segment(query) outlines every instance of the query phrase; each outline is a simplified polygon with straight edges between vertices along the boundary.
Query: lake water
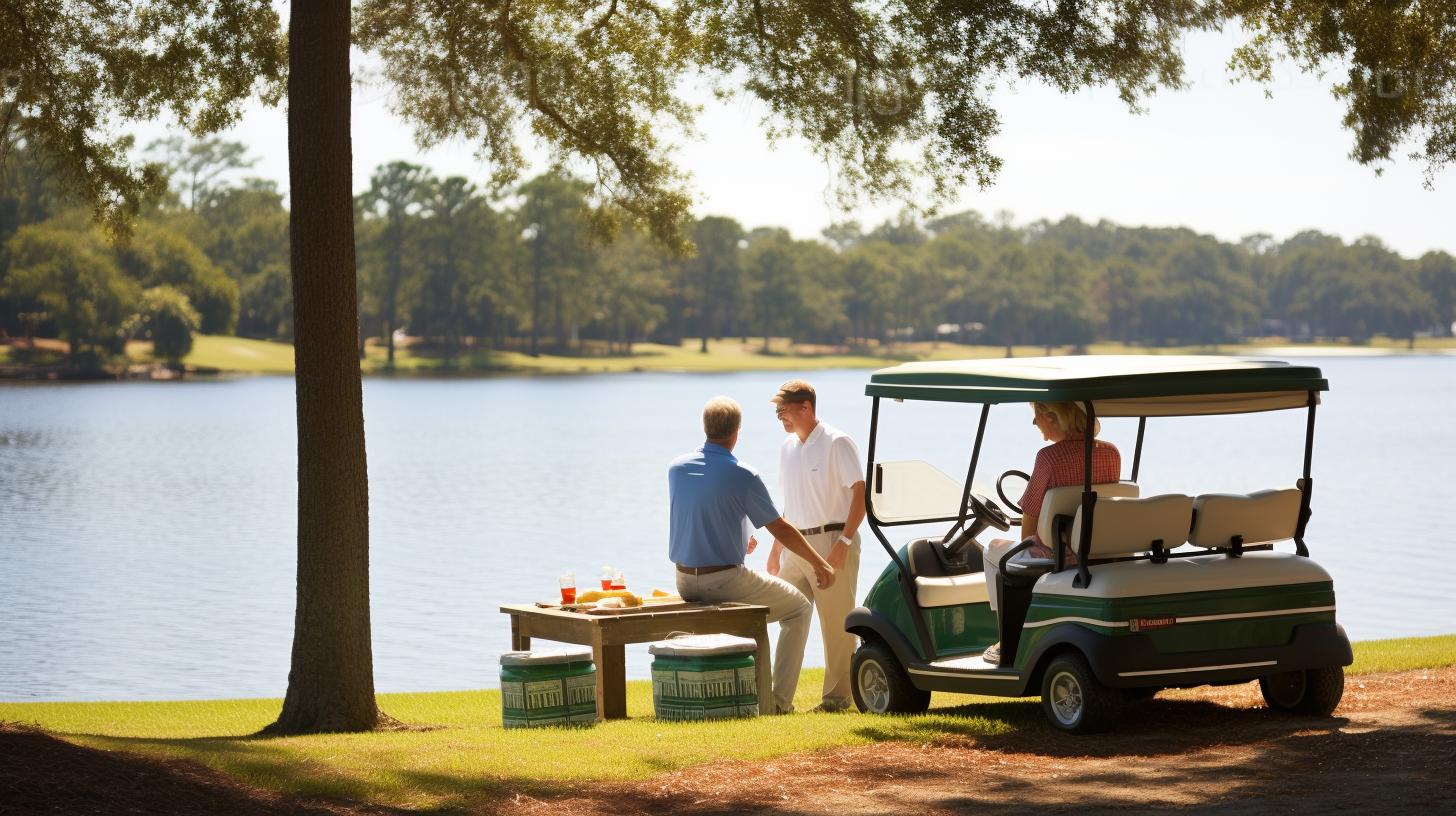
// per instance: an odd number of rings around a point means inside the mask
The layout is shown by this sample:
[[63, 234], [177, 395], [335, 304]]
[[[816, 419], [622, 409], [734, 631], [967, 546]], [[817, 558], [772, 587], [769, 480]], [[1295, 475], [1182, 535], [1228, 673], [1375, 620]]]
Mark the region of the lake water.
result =
[[[292, 379], [260, 378], [215, 382], [0, 386], [0, 700], [159, 699], [282, 696], [291, 644], [295, 567], [295, 445]], [[382, 692], [464, 689], [496, 685], [499, 654], [509, 646], [508, 625], [498, 605], [554, 597], [557, 575], [571, 569], [586, 586], [606, 563], [623, 568], [633, 589], [673, 588], [666, 552], [666, 463], [700, 443], [699, 409], [710, 395], [731, 394], [747, 408], [739, 457], [759, 467], [777, 498], [777, 448], [783, 437], [767, 400], [789, 373], [645, 374], [482, 380], [368, 380], [364, 386], [371, 489], [373, 634], [377, 686]], [[1320, 409], [1314, 464], [1317, 493], [1308, 538], [1313, 555], [1335, 576], [1342, 622], [1354, 639], [1456, 632], [1456, 492], [1456, 357], [1320, 358], [1332, 387]], [[1293, 411], [1237, 417], [1152, 420], [1141, 473], [1144, 493], [1242, 491], [1289, 485], [1299, 476], [1305, 414]], [[880, 458], [921, 458], [963, 475], [977, 416], [975, 407], [886, 403]], [[992, 409], [979, 483], [1009, 468], [1027, 469], [1040, 442], [1024, 405]], [[864, 370], [805, 374], [820, 390], [821, 416], [866, 443], [869, 409]], [[867, 534], [859, 585], [860, 596], [889, 559]], [[1136, 420], [1108, 420], [1103, 433], [1131, 458]], [[646, 677], [650, 658], [638, 646], [628, 650], [628, 676]], [[823, 665], [816, 628], [805, 665]], [[767, 546], [749, 559], [760, 568]]]

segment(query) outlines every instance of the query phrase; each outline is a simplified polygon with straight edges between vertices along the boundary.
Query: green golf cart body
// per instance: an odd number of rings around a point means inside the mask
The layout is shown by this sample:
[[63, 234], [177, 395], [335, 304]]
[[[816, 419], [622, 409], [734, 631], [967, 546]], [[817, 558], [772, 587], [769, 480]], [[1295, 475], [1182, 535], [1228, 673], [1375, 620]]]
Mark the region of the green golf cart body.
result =
[[[1273, 361], [1215, 357], [1074, 356], [905, 364], [873, 373], [865, 392], [872, 400], [866, 499], [868, 525], [891, 559], [845, 626], [862, 640], [852, 667], [853, 694], [861, 711], [911, 713], [926, 710], [932, 690], [1015, 697], [1040, 694], [1050, 724], [1073, 734], [1114, 727], [1126, 700], [1153, 695], [1160, 688], [1258, 681], [1271, 709], [1327, 716], [1341, 699], [1344, 667], [1353, 661], [1348, 639], [1336, 620], [1333, 580], [1308, 554], [1305, 536], [1314, 484], [1310, 472], [1316, 407], [1327, 384], [1318, 368]], [[1026, 540], [999, 562], [1000, 615], [988, 607], [983, 534], [1017, 525], [990, 497], [972, 491], [990, 409], [998, 404], [1076, 402], [1091, 417], [1136, 417], [1139, 429], [1128, 480], [1093, 485], [1090, 434], [1085, 441], [1083, 484], [1049, 489], [1038, 514], [1037, 536], [1055, 552], [1052, 558], [1028, 558]], [[1303, 469], [1300, 478], [1250, 494], [1146, 495], [1138, 483], [1144, 433], [1149, 418], [1226, 415], [1300, 409], [1307, 413]], [[978, 404], [980, 418], [966, 478], [961, 483], [922, 461], [881, 461], [876, 448], [883, 399]], [[893, 546], [886, 533], [899, 526], [949, 524], [946, 533]], [[986, 663], [981, 652], [1000, 641], [1000, 663]], [[1002, 501], [1020, 513], [1001, 487], [1010, 470], [996, 482]]]

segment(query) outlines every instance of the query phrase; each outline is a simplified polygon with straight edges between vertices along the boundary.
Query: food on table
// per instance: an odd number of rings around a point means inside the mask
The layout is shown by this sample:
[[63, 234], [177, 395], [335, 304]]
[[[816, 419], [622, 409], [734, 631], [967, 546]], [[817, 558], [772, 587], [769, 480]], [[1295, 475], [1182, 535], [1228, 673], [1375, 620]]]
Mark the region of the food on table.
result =
[[577, 599], [578, 603], [598, 602], [604, 599], [620, 598], [624, 606], [633, 607], [642, 605], [642, 599], [628, 590], [589, 590], [578, 594]]

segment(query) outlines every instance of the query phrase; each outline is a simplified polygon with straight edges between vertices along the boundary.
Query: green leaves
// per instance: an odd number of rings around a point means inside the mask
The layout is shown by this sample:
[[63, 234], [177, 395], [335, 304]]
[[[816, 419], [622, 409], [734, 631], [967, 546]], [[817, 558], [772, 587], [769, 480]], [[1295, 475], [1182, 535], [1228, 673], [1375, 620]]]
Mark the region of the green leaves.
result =
[[164, 182], [156, 166], [134, 164], [128, 156], [130, 140], [113, 129], [122, 122], [146, 120], [168, 112], [193, 134], [219, 131], [235, 122], [242, 102], [254, 95], [275, 104], [281, 96], [286, 59], [278, 17], [269, 0], [137, 0], [127, 3], [95, 3], [82, 0], [8, 0], [0, 6], [0, 68], [10, 87], [0, 110], [0, 156], [17, 143], [31, 143], [55, 157], [58, 172], [81, 193], [111, 230], [124, 234], [146, 194], [160, 190]]

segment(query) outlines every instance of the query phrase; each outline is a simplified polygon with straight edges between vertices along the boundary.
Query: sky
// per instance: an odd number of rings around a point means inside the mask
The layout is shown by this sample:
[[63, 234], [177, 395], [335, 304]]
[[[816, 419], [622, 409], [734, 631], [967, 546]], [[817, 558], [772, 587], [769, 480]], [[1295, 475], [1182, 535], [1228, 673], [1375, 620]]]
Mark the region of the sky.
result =
[[[1349, 159], [1354, 136], [1340, 125], [1344, 107], [1329, 94], [1333, 79], [1302, 74], [1290, 64], [1279, 67], [1268, 99], [1262, 86], [1231, 82], [1224, 66], [1239, 34], [1205, 33], [1184, 40], [1190, 88], [1145, 100], [1146, 113], [1132, 114], [1110, 88], [1065, 95], [1040, 84], [1024, 83], [1001, 90], [993, 100], [1003, 125], [990, 147], [1005, 163], [990, 189], [967, 186], [943, 212], [975, 209], [988, 216], [1008, 210], [1017, 223], [1074, 216], [1091, 223], [1104, 219], [1126, 226], [1184, 226], [1231, 242], [1260, 231], [1281, 239], [1310, 228], [1351, 240], [1372, 234], [1408, 258], [1436, 249], [1456, 253], [1456, 169], [1436, 175], [1433, 190], [1425, 189], [1424, 163], [1401, 156], [1380, 174]], [[719, 103], [703, 93], [699, 140], [680, 145], [676, 160], [690, 174], [696, 215], [729, 215], [749, 227], [784, 226], [799, 238], [813, 238], [830, 223], [854, 218], [869, 227], [896, 215], [899, 203], [866, 203], [848, 213], [835, 207], [829, 194], [830, 170], [799, 142], [788, 140], [771, 146], [761, 135], [762, 106], [749, 99]], [[400, 158], [427, 165], [440, 175], [459, 174], [483, 183], [489, 170], [474, 158], [474, 145], [455, 142], [422, 152], [415, 146], [411, 127], [390, 112], [388, 88], [357, 83], [352, 104], [355, 190], [366, 189], [371, 172], [380, 164]], [[286, 122], [282, 110], [253, 105], [224, 137], [248, 144], [258, 162], [242, 175], [265, 177], [287, 190]], [[138, 130], [138, 146], [169, 133], [168, 124], [156, 121]]]

